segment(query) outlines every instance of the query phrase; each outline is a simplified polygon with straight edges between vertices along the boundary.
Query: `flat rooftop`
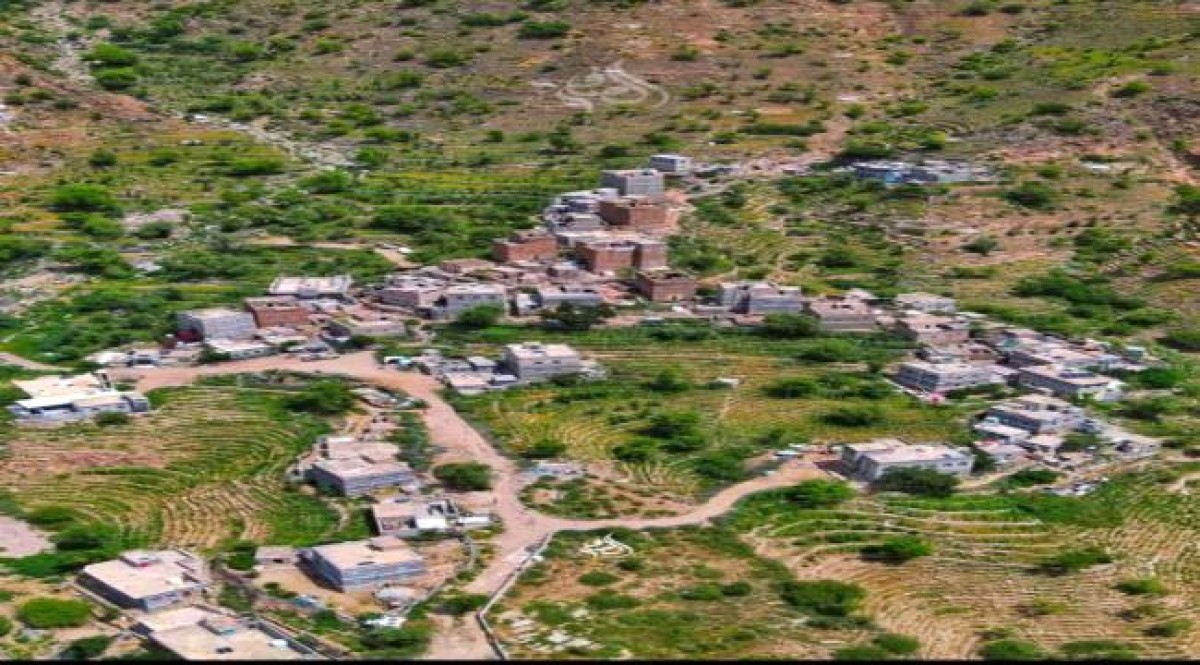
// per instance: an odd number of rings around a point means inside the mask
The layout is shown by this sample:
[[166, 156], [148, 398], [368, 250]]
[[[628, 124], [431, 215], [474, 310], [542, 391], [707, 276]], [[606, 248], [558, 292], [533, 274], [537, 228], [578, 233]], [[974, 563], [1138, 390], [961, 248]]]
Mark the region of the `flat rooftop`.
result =
[[934, 374], [941, 375], [978, 372], [989, 368], [985, 365], [981, 365], [962, 362], [934, 363], [926, 361], [917, 360], [901, 363], [905, 367], [911, 367], [915, 369], [929, 372]]
[[1111, 378], [1085, 371], [1066, 368], [1054, 365], [1041, 365], [1022, 368], [1021, 371], [1025, 373], [1058, 380], [1078, 387], [1099, 386], [1106, 385], [1113, 381]]
[[132, 551], [122, 554], [120, 558], [85, 566], [82, 571], [90, 577], [130, 598], [139, 599], [180, 590], [192, 589], [207, 582], [207, 575], [203, 568], [203, 562], [180, 550], [164, 550], [151, 552]]
[[948, 459], [961, 459], [967, 456], [965, 452], [942, 445], [903, 445], [901, 446], [863, 452], [862, 455], [881, 463], [895, 463], [933, 461], [938, 461]]
[[234, 316], [249, 316], [248, 312], [226, 307], [213, 307], [207, 308], [188, 310], [182, 313], [194, 319], [201, 320], [213, 319]]
[[[229, 623], [228, 629], [216, 632], [202, 623], [194, 623], [151, 633], [151, 640], [185, 660], [249, 661], [260, 660], [286, 660], [319, 659], [315, 656], [303, 654], [292, 649], [285, 640], [275, 638], [259, 629], [240, 622]], [[216, 618], [221, 615], [209, 615]]]
[[81, 374], [73, 376], [48, 376], [25, 380], [13, 380], [12, 383], [31, 398], [45, 398], [80, 397], [91, 394], [97, 394], [109, 392], [101, 378], [93, 374]]
[[519, 359], [565, 358], [578, 358], [579, 354], [570, 346], [563, 344], [544, 344], [532, 342], [510, 344], [505, 347], [513, 356]]
[[302, 276], [298, 277], [286, 276], [281, 276], [275, 279], [269, 288], [269, 292], [273, 295], [294, 295], [300, 293], [308, 293], [313, 292], [321, 294], [340, 294], [349, 289], [353, 282], [351, 275], [338, 275], [327, 277], [312, 277]]
[[420, 562], [423, 558], [401, 540], [387, 537], [380, 537], [369, 540], [352, 541], [319, 546], [312, 548], [313, 552], [338, 569], [349, 569], [361, 566], [378, 566], [395, 565]]
[[406, 464], [396, 461], [376, 461], [361, 457], [348, 457], [350, 458], [324, 459], [316, 462], [312, 465], [340, 478], [347, 479], [364, 478], [387, 474], [400, 473], [411, 473], [410, 467]]

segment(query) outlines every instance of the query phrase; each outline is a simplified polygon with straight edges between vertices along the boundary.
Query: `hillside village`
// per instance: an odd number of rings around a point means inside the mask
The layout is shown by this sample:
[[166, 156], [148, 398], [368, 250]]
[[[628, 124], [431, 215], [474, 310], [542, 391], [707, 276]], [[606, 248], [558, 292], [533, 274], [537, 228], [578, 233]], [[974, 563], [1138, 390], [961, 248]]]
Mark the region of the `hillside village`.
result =
[[507, 5], [456, 0], [70, 2], [0, 1], [0, 623], [0, 660], [1184, 660], [1200, 657], [1200, 364], [1200, 206], [1195, 2], [1027, 0], [524, 1]]

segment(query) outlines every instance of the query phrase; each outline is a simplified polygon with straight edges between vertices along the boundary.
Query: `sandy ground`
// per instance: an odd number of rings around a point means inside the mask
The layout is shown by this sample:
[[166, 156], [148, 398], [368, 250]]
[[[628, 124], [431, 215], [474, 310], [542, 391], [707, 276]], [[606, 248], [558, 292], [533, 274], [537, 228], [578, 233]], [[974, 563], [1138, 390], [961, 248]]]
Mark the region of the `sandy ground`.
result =
[[[491, 511], [504, 522], [505, 530], [489, 541], [495, 549], [495, 557], [465, 589], [470, 593], [495, 594], [543, 538], [557, 531], [586, 530], [621, 527], [630, 528], [671, 527], [701, 524], [730, 510], [742, 497], [764, 490], [788, 486], [804, 479], [826, 477], [826, 473], [809, 463], [793, 459], [769, 476], [762, 476], [728, 488], [688, 513], [669, 517], [649, 519], [570, 520], [546, 516], [529, 509], [520, 502], [521, 477], [514, 462], [501, 454], [440, 398], [441, 384], [430, 376], [381, 367], [369, 351], [325, 361], [303, 363], [296, 359], [277, 356], [191, 368], [163, 368], [148, 370], [113, 370], [113, 379], [136, 380], [139, 390], [146, 391], [159, 387], [188, 385], [201, 376], [277, 369], [303, 372], [345, 375], [389, 389], [398, 390], [425, 401], [429, 407], [422, 413], [433, 443], [443, 449], [436, 462], [473, 461], [485, 463], [494, 471]], [[471, 619], [458, 622], [441, 621], [428, 659], [488, 659], [494, 656], [478, 623]], [[300, 592], [299, 580], [289, 580], [289, 587]]]
[[5, 516], [0, 516], [0, 556], [16, 558], [33, 555], [51, 548], [52, 544], [45, 535], [24, 522]]

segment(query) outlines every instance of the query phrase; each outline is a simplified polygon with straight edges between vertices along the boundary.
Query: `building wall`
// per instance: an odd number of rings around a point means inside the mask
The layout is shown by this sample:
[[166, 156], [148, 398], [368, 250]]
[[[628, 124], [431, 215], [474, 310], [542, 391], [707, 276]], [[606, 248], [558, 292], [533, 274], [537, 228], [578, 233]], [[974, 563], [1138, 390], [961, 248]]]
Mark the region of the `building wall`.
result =
[[633, 261], [634, 267], [639, 270], [656, 270], [669, 267], [667, 249], [666, 243], [639, 243], [636, 248]]
[[547, 235], [521, 239], [498, 239], [493, 242], [493, 256], [499, 262], [528, 261], [532, 260], [553, 259], [558, 256], [558, 247], [557, 242], [553, 236]]
[[446, 304], [444, 310], [445, 314], [451, 318], [463, 312], [481, 305], [498, 305], [502, 307], [506, 305], [506, 299], [503, 294], [495, 293], [464, 293], [454, 294], [448, 293], [444, 295]]
[[249, 312], [233, 312], [223, 315], [199, 317], [187, 312], [181, 312], [177, 318], [179, 329], [195, 331], [207, 339], [217, 338], [236, 339], [244, 339], [252, 337], [255, 331], [255, 319]]
[[398, 564], [360, 566], [346, 569], [339, 569], [314, 551], [312, 562], [314, 572], [337, 588], [343, 591], [371, 587], [388, 582], [399, 581], [422, 574], [424, 570], [424, 564], [420, 561]]
[[506, 351], [505, 363], [520, 379], [528, 381], [544, 380], [558, 375], [575, 374], [582, 370], [582, 364], [580, 358], [547, 358], [521, 359]]
[[607, 188], [615, 188], [622, 196], [655, 196], [663, 193], [663, 178], [661, 173], [623, 172], [611, 172], [607, 171], [602, 173], [601, 186]]
[[613, 246], [598, 244], [596, 245], [582, 245], [576, 248], [577, 257], [585, 263], [589, 271], [596, 273], [615, 272], [623, 268], [629, 268], [633, 266], [634, 247], [621, 245]]
[[380, 473], [357, 477], [347, 478], [314, 465], [309, 471], [309, 475], [313, 482], [326, 491], [334, 491], [344, 496], [360, 496], [380, 489], [399, 486], [414, 481], [414, 476], [410, 473], [400, 471]]
[[693, 299], [697, 288], [695, 280], [690, 278], [656, 278], [645, 275], [639, 275], [635, 282], [636, 289], [649, 299], [655, 302], [672, 302]]
[[257, 326], [263, 328], [281, 326], [290, 327], [303, 326], [308, 323], [309, 312], [301, 306], [287, 307], [275, 307], [247, 306]]
[[974, 367], [969, 370], [963, 370], [957, 369], [940, 372], [906, 363], [900, 366], [900, 370], [897, 376], [897, 382], [909, 387], [931, 392], [944, 392], [993, 384], [993, 375], [989, 367]]

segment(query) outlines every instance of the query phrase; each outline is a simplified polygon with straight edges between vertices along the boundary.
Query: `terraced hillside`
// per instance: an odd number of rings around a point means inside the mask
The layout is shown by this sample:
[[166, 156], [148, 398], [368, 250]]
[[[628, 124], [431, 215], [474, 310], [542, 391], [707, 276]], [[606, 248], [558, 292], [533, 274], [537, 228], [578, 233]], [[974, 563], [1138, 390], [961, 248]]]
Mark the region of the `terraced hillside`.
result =
[[53, 430], [22, 429], [16, 432], [0, 465], [0, 478], [25, 512], [66, 509], [84, 524], [117, 528], [123, 546], [167, 545], [212, 548], [232, 538], [295, 544], [313, 542], [337, 528], [337, 514], [319, 499], [286, 489], [283, 471], [325, 426], [312, 418], [282, 413], [271, 397], [248, 390], [196, 387], [154, 394], [164, 404], [151, 415], [116, 426], [75, 425]]
[[[802, 510], [775, 496], [750, 498], [731, 522], [763, 555], [778, 559], [801, 579], [835, 578], [853, 580], [870, 591], [864, 608], [886, 629], [920, 638], [923, 656], [931, 658], [967, 658], [996, 633], [1029, 640], [1051, 650], [1073, 642], [1105, 639], [1133, 646], [1141, 658], [1179, 658], [1197, 654], [1193, 630], [1166, 639], [1147, 630], [1173, 620], [1195, 621], [1200, 614], [1196, 599], [1200, 559], [1196, 550], [1196, 497], [1173, 495], [1144, 475], [1122, 478], [1085, 500], [1044, 498], [1025, 501], [999, 496], [966, 496], [950, 500], [916, 500], [891, 497], [861, 498], [831, 509]], [[933, 545], [934, 553], [897, 566], [864, 561], [857, 556], [859, 549], [898, 535], [915, 535]], [[1087, 545], [1101, 546], [1115, 557], [1114, 563], [1058, 577], [1036, 572], [1036, 567], [1057, 553]], [[1160, 595], [1136, 596], [1121, 592], [1116, 585], [1131, 579], [1157, 579], [1166, 589]]]

